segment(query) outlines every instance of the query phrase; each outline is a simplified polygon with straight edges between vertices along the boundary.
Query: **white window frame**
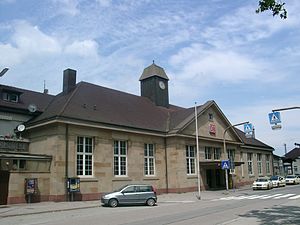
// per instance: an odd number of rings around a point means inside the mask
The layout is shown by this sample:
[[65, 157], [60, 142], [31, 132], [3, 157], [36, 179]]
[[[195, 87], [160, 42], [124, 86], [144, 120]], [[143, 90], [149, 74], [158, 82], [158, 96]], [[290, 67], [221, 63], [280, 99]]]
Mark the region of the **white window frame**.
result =
[[[153, 144], [149, 144], [145, 143], [144, 146], [144, 175], [147, 176], [155, 176], [156, 174], [155, 157], [155, 145]], [[152, 149], [152, 156], [150, 153]]]
[[213, 155], [214, 160], [220, 160], [221, 158], [222, 153], [221, 152], [221, 148], [215, 147], [213, 149], [214, 153], [213, 151], [214, 157]]
[[206, 146], [205, 147], [205, 160], [212, 160], [212, 147]]
[[241, 176], [244, 177], [244, 154], [242, 151], [240, 154], [241, 169]]
[[[128, 159], [127, 154], [128, 150], [127, 145], [127, 141], [121, 140], [114, 140], [113, 153], [114, 153], [113, 162], [113, 173], [115, 177], [127, 177], [127, 173]], [[121, 149], [121, 143], [124, 144], [125, 144], [125, 154], [122, 154]], [[125, 158], [125, 168], [124, 167], [124, 165], [121, 164], [123, 159]], [[124, 169], [125, 169], [125, 173], [126, 174], [122, 174], [122, 169]], [[118, 166], [116, 171], [116, 166], [115, 162], [117, 162]]]
[[263, 174], [262, 170], [263, 172], [262, 167], [262, 154], [260, 153], [255, 154], [257, 155], [257, 165], [258, 175], [262, 175]]
[[266, 174], [271, 174], [270, 165], [270, 158], [271, 158], [269, 154], [267, 154], [266, 156], [265, 154], [266, 160]]
[[[247, 153], [247, 163], [248, 175], [252, 175], [254, 174], [253, 167], [253, 153]], [[250, 171], [249, 169], [250, 167]]]
[[197, 154], [195, 146], [187, 145], [186, 146], [186, 163], [187, 175], [196, 175], [196, 154]]
[[[76, 172], [77, 176], [82, 177], [93, 177], [94, 171], [94, 161], [93, 163], [94, 157], [93, 158], [94, 148], [94, 139], [91, 137], [78, 136], [77, 139], [77, 143], [76, 162]], [[79, 161], [82, 161], [82, 175], [78, 169], [79, 164]], [[86, 169], [86, 168], [88, 165], [87, 164], [88, 161], [91, 165], [91, 169]], [[91, 148], [91, 152], [86, 150], [88, 150], [88, 146], [89, 147]], [[84, 142], [80, 143], [79, 139], [82, 139], [83, 141]], [[82, 146], [82, 151], [80, 151], [80, 146]], [[82, 155], [82, 159], [77, 158]], [[87, 159], [90, 157], [91, 157], [91, 159]], [[88, 142], [88, 140], [90, 141], [92, 142]]]

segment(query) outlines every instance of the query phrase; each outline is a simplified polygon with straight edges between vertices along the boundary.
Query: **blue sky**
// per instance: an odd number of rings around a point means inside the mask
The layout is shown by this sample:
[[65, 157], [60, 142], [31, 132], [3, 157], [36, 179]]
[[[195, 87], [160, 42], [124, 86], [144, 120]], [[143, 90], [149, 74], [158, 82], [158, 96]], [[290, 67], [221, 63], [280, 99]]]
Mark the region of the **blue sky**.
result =
[[277, 131], [271, 130], [268, 119], [268, 114], [272, 109], [296, 106], [300, 106], [300, 20], [299, 16], [300, 0], [285, 0], [288, 13], [288, 19], [273, 18], [270, 13], [255, 14], [259, 0], [83, 0], [0, 0], [0, 68], [9, 67], [9, 71], [1, 78], [0, 83], [42, 92], [45, 82], [50, 94], [58, 94], [62, 88], [62, 71], [67, 68], [77, 69], [77, 81], [84, 81], [134, 94], [140, 95], [139, 78], [144, 68], [150, 65], [154, 59], [156, 64], [164, 68], [170, 79], [169, 84], [170, 103], [185, 107], [193, 107], [195, 102], [202, 104], [209, 100], [215, 100], [232, 124], [249, 121], [254, 125], [257, 138], [275, 148], [278, 155], [284, 155], [284, 142], [289, 150], [294, 149], [294, 142], [300, 143], [300, 110], [281, 111], [282, 129]]

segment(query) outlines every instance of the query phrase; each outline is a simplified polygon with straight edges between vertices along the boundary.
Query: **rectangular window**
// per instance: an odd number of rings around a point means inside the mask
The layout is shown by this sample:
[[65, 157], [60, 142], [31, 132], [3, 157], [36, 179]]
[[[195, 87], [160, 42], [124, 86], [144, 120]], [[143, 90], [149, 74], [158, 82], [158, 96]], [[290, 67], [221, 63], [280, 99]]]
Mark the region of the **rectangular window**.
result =
[[93, 138], [89, 137], [77, 137], [77, 175], [80, 176], [92, 176], [93, 174]]
[[262, 155], [259, 153], [257, 153], [257, 162], [258, 174], [261, 175], [262, 175]]
[[220, 160], [221, 156], [221, 148], [214, 148], [214, 160]]
[[117, 176], [127, 176], [127, 142], [125, 141], [114, 141], [114, 175]]
[[195, 175], [196, 173], [196, 153], [195, 146], [186, 146], [186, 159], [187, 171], [187, 175]]
[[227, 149], [227, 152], [228, 158], [230, 161], [230, 167], [231, 169], [235, 169], [235, 149]]
[[294, 165], [294, 174], [298, 174], [298, 169], [297, 165]]
[[227, 149], [227, 153], [228, 157], [229, 160], [234, 162], [235, 156], [235, 150], [233, 149]]
[[249, 175], [253, 175], [253, 153], [247, 153], [247, 159], [248, 169], [248, 173]]
[[212, 159], [211, 154], [212, 154], [211, 151], [212, 153], [212, 148], [211, 147], [207, 147], [206, 145], [205, 150], [205, 159]]
[[269, 174], [270, 174], [270, 155], [266, 155], [266, 173]]
[[144, 144], [144, 172], [146, 176], [154, 176], [155, 174], [155, 153], [154, 144]]
[[241, 152], [240, 155], [241, 169], [241, 174], [243, 178], [244, 176], [244, 163], [243, 152]]

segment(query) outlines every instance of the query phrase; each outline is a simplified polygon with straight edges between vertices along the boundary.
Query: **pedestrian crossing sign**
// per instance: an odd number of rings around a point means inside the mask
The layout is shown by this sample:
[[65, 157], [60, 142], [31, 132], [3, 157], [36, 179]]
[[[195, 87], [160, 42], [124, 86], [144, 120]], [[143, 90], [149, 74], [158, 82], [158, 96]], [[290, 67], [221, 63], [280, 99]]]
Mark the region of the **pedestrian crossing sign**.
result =
[[281, 123], [280, 114], [280, 112], [271, 112], [273, 113], [269, 113], [269, 118], [270, 124], [276, 124]]
[[223, 170], [228, 169], [230, 168], [229, 164], [229, 160], [222, 160], [221, 163], [221, 167]]

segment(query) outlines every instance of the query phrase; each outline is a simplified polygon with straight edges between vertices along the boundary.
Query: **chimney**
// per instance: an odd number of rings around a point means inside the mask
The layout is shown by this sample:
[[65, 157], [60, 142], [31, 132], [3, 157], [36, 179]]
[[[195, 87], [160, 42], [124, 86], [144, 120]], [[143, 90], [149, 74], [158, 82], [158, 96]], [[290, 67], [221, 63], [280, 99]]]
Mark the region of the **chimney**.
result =
[[70, 69], [69, 68], [63, 71], [63, 93], [67, 94], [68, 93], [74, 89], [76, 85], [76, 70]]

